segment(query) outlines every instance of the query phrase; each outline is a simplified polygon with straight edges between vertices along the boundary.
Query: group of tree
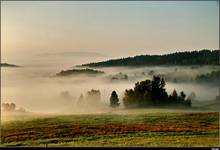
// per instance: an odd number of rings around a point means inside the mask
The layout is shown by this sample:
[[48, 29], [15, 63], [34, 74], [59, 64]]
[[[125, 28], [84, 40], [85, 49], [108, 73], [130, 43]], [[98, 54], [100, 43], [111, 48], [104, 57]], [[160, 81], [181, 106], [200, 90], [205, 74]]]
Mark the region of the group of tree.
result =
[[74, 99], [74, 97], [68, 92], [70, 91], [61, 91], [60, 95], [59, 95], [62, 100], [69, 100], [69, 101]]
[[93, 63], [85, 64], [84, 64], [80, 66], [97, 67], [103, 67], [122, 66], [135, 66], [154, 65], [218, 65], [219, 63], [219, 50], [201, 50], [199, 51], [193, 51], [177, 52], [169, 54], [161, 55], [139, 55], [139, 56], [123, 58], [119, 59], [113, 59], [105, 61]]
[[126, 74], [124, 74], [121, 72], [116, 74], [112, 76], [111, 75], [111, 80], [128, 80], [128, 75]]
[[77, 69], [67, 70], [63, 70], [55, 75], [58, 76], [64, 76], [79, 75], [83, 75], [81, 74], [88, 75], [97, 75], [104, 74], [104, 72], [102, 71], [91, 69], [85, 68], [87, 69]]
[[148, 72], [148, 75], [153, 76], [153, 75], [160, 76], [160, 77], [165, 79], [168, 82], [181, 83], [185, 82], [184, 83], [188, 82], [203, 83], [215, 84], [219, 84], [219, 70], [217, 71], [211, 71], [210, 73], [200, 74], [196, 75], [195, 77], [193, 76], [188, 76], [184, 74], [175, 74], [176, 70], [175, 72], [170, 72], [157, 74], [152, 70]]
[[[82, 95], [84, 94], [80, 94], [80, 95], [77, 102], [77, 106], [81, 108], [85, 107], [86, 106], [92, 107], [93, 106], [97, 106], [101, 104], [100, 101], [101, 103], [101, 92], [99, 90], [91, 89], [91, 90], [87, 92], [85, 96]], [[117, 91], [113, 91], [110, 98], [110, 106], [113, 107], [118, 107], [120, 105], [118, 96], [116, 92]]]
[[99, 104], [101, 101], [101, 92], [98, 90], [93, 89], [89, 91], [88, 90], [86, 97], [87, 102], [89, 105], [93, 105], [95, 102], [95, 104]]
[[26, 110], [25, 109], [21, 107], [18, 109], [15, 108], [17, 107], [15, 103], [2, 103], [2, 110], [8, 112], [26, 112]]
[[213, 71], [210, 73], [203, 74], [199, 75], [196, 76], [195, 81], [199, 83], [205, 83], [203, 82], [208, 83], [220, 84], [219, 83], [219, 70], [217, 71]]
[[194, 82], [194, 78], [192, 76], [188, 76], [184, 74], [181, 74], [175, 75], [175, 73], [172, 72], [166, 73], [154, 74], [161, 77], [162, 78], [163, 78], [168, 82], [181, 83]]
[[171, 95], [169, 95], [166, 91], [165, 86], [166, 84], [164, 79], [159, 77], [160, 76], [153, 76], [153, 80], [147, 80], [139, 82], [136, 83], [134, 89], [126, 89], [125, 92], [123, 99], [122, 99], [125, 106], [126, 107], [130, 108], [133, 107], [142, 107], [161, 106], [179, 106], [190, 107], [191, 105], [191, 100], [189, 96], [186, 100], [186, 95], [182, 90], [178, 96], [178, 94], [175, 89]]
[[82, 93], [78, 99], [77, 104], [79, 107], [82, 107], [86, 105], [91, 106], [96, 106], [100, 104], [101, 100], [101, 92], [99, 90], [91, 89], [91, 90], [87, 92], [85, 98]]
[[[147, 80], [135, 83], [135, 85], [134, 89], [126, 89], [122, 100], [125, 107], [129, 108], [136, 107], [154, 107], [160, 106], [181, 107], [191, 107], [191, 101], [195, 99], [195, 93], [193, 92], [189, 94], [188, 98], [186, 98], [186, 94], [182, 91], [178, 94], [176, 90], [174, 89], [172, 93], [173, 94], [168, 95], [166, 91], [165, 86], [166, 84], [164, 79], [159, 76], [153, 76], [153, 80]], [[100, 104], [101, 100], [101, 94], [99, 90], [91, 89], [91, 90], [87, 92], [85, 97], [81, 94], [77, 102], [78, 107], [82, 107], [86, 105], [89, 106], [96, 106]], [[117, 94], [115, 90], [111, 93], [110, 100], [110, 106], [112, 107], [116, 107], [120, 106], [119, 99]]]

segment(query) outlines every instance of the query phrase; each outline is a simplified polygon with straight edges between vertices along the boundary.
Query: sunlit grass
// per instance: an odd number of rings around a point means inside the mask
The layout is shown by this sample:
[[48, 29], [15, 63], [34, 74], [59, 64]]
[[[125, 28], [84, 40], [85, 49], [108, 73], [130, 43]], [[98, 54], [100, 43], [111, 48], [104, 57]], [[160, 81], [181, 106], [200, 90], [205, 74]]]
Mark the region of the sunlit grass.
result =
[[115, 111], [115, 113], [85, 115], [59, 115], [39, 116], [36, 118], [29, 118], [23, 121], [19, 119], [15, 122], [14, 120], [3, 122], [2, 131], [2, 146], [213, 146], [219, 146], [219, 112], [196, 112], [188, 110], [183, 111], [176, 109], [177, 110], [159, 109], [131, 109], [129, 110], [123, 110]]

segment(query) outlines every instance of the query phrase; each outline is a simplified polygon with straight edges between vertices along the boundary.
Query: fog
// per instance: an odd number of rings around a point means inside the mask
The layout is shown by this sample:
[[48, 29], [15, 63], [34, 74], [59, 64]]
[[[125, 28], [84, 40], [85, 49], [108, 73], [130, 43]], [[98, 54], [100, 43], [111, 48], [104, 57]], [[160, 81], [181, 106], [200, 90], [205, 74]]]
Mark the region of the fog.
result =
[[[109, 105], [109, 99], [112, 91], [115, 90], [119, 97], [121, 105], [120, 107], [123, 108], [122, 100], [125, 89], [133, 88], [136, 82], [152, 78], [152, 75], [148, 75], [150, 71], [153, 70], [155, 74], [168, 74], [169, 76], [194, 78], [197, 74], [208, 73], [213, 70], [217, 70], [217, 67], [210, 66], [196, 67], [165, 66], [161, 67], [155, 66], [147, 67], [140, 67], [136, 68], [132, 67], [102, 68], [96, 68], [106, 73], [99, 76], [93, 77], [85, 76], [55, 77], [55, 74], [62, 70], [70, 69], [74, 66], [83, 63], [83, 60], [72, 63], [69, 59], [64, 62], [60, 63], [46, 63], [46, 61], [42, 61], [41, 63], [36, 63], [25, 65], [20, 68], [6, 68], [8, 67], [1, 68], [1, 102], [12, 102], [24, 108], [28, 111], [34, 112], [51, 113], [82, 113], [87, 112], [91, 113], [106, 112], [112, 111]], [[217, 85], [201, 84], [190, 82], [181, 82], [177, 83], [170, 81], [166, 81], [166, 89], [169, 95], [175, 88], [179, 94], [179, 91], [184, 91], [188, 97], [190, 92], [195, 92], [197, 101], [206, 101], [215, 99], [218, 94], [219, 89]], [[90, 106], [80, 107], [76, 105], [78, 99], [81, 93], [85, 96], [87, 91], [92, 89], [100, 90], [101, 94], [101, 104], [98, 106]], [[110, 77], [120, 72], [128, 75], [128, 80], [111, 80]], [[93, 59], [88, 57], [87, 61]]]

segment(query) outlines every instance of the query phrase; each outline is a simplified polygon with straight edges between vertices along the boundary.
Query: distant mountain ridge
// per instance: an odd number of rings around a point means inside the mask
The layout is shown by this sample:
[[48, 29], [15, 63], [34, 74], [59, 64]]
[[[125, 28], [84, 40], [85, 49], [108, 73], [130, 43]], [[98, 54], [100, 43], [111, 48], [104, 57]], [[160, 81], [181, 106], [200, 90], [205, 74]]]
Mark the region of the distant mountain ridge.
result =
[[1, 67], [20, 67], [20, 66], [12, 64], [5, 63], [1, 63]]
[[155, 65], [219, 65], [219, 50], [209, 50], [203, 49], [205, 50], [196, 51], [192, 51], [178, 52], [162, 55], [139, 55], [137, 56], [124, 58], [107, 60], [107, 61], [89, 63], [87, 64], [78, 65], [77, 67], [107, 67], [126, 66], [136, 66]]

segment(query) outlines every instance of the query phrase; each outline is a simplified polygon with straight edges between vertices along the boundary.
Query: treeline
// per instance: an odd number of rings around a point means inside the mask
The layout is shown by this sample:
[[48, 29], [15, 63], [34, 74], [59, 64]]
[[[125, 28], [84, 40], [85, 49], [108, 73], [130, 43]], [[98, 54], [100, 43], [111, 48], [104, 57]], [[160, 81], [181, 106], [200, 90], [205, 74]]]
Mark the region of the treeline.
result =
[[109, 79], [114, 80], [128, 80], [128, 75], [127, 74], [123, 74], [121, 71], [120, 73], [118, 73], [109, 77], [111, 78]]
[[84, 74], [89, 75], [93, 75], [102, 74], [105, 72], [101, 71], [92, 69], [85, 68], [87, 69], [77, 69], [67, 70], [63, 70], [55, 75], [58, 76], [64, 76], [77, 75]]
[[208, 83], [206, 82], [211, 83], [219, 84], [219, 79], [220, 75], [219, 77], [219, 71], [213, 71], [210, 73], [198, 75], [196, 76], [195, 81], [199, 83], [204, 83], [202, 82]]
[[208, 73], [198, 74], [194, 77], [192, 76], [188, 76], [183, 74], [176, 76], [175, 77], [175, 72], [164, 73], [160, 74], [152, 73], [154, 71], [151, 71], [147, 74], [151, 76], [153, 75], [156, 75], [161, 77], [165, 79], [165, 80], [169, 82], [182, 83], [187, 83], [191, 82], [189, 83], [206, 84], [215, 85], [219, 84], [219, 70], [217, 71], [212, 71]]
[[[77, 104], [78, 107], [83, 107], [88, 106], [92, 107], [90, 106], [99, 106], [101, 102], [101, 92], [99, 90], [91, 89], [91, 90], [87, 92], [85, 96], [84, 97], [82, 93], [78, 99]], [[90, 107], [86, 107], [88, 108]]]
[[173, 93], [169, 95], [166, 91], [165, 86], [166, 84], [164, 79], [159, 77], [160, 76], [154, 76], [152, 82], [151, 80], [147, 80], [139, 82], [136, 83], [134, 89], [126, 89], [125, 92], [123, 99], [123, 104], [124, 102], [125, 107], [131, 108], [132, 107], [143, 107], [162, 106], [173, 106], [175, 107], [180, 106], [187, 107], [191, 107], [191, 100], [189, 96], [186, 100], [186, 95], [182, 90], [179, 95], [177, 93], [175, 89], [174, 89]]
[[114, 59], [106, 61], [93, 63], [85, 64], [84, 64], [80, 66], [97, 67], [103, 67], [122, 66], [135, 66], [154, 65], [218, 65], [219, 63], [219, 50], [201, 50], [199, 51], [194, 51], [178, 52], [169, 54], [161, 55], [141, 55], [133, 57], [124, 58], [118, 59]]
[[[188, 97], [186, 99], [186, 94], [182, 91], [178, 94], [176, 90], [174, 89], [172, 93], [173, 94], [168, 95], [166, 91], [165, 86], [166, 84], [164, 79], [159, 77], [160, 76], [154, 76], [152, 82], [151, 80], [147, 80], [139, 82], [136, 83], [134, 89], [126, 89], [122, 100], [125, 107], [128, 108], [138, 108], [159, 107], [174, 107], [172, 108], [179, 107], [191, 107], [192, 102], [195, 98], [196, 97], [194, 92], [190, 93]], [[113, 91], [110, 98], [110, 106], [113, 107], [117, 107], [120, 105], [118, 96], [116, 92], [117, 91]]]
[[[196, 97], [194, 92], [190, 93], [188, 97], [186, 99], [186, 95], [183, 90], [178, 94], [176, 90], [174, 89], [172, 93], [169, 95], [167, 94], [165, 86], [166, 84], [164, 79], [159, 77], [160, 76], [154, 76], [152, 80], [147, 80], [139, 82], [136, 83], [134, 89], [126, 89], [123, 97], [122, 100], [123, 103], [126, 108], [138, 108], [159, 107], [169, 107], [176, 108], [183, 107], [188, 108], [186, 107], [191, 107], [192, 102], [195, 98]], [[95, 105], [100, 104], [101, 96], [100, 90], [96, 90], [92, 89], [92, 90], [87, 92], [86, 97], [85, 97], [81, 94], [77, 102], [79, 107], [83, 107], [86, 103], [87, 104], [88, 108]], [[109, 99], [110, 105], [112, 107], [116, 107], [120, 106], [119, 99], [117, 94], [116, 91], [113, 91]]]

